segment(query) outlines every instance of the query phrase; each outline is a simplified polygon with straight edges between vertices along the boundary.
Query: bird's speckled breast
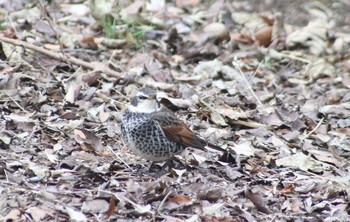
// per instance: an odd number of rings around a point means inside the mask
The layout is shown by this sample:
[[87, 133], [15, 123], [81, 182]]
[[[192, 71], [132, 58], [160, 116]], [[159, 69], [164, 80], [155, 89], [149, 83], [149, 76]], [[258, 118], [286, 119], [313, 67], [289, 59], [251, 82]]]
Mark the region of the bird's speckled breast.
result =
[[132, 112], [128, 109], [123, 112], [122, 118], [122, 123], [121, 128], [122, 136], [124, 140], [127, 144], [130, 149], [136, 154], [146, 159], [153, 161], [162, 161], [170, 158], [175, 155], [180, 153], [184, 148], [184, 147], [177, 143], [167, 138], [157, 121], [154, 121], [153, 116], [158, 114], [156, 113], [142, 113]]

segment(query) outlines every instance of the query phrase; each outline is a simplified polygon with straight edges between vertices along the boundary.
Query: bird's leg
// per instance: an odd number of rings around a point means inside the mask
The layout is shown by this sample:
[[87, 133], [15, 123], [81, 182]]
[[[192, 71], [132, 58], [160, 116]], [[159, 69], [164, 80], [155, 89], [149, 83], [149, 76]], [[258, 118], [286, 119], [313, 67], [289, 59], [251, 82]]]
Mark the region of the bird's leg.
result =
[[158, 178], [168, 173], [169, 173], [170, 169], [171, 169], [173, 164], [172, 165], [171, 161], [167, 160], [162, 166], [159, 166], [156, 162], [152, 162], [150, 166], [149, 165], [148, 170], [147, 172]]
[[154, 172], [157, 167], [157, 171], [159, 171], [159, 169], [156, 163], [157, 162], [152, 161], [151, 165], [148, 167], [148, 172]]
[[[175, 156], [170, 159], [172, 162], [171, 168], [170, 166], [169, 169], [170, 171], [172, 168], [180, 166], [181, 168], [182, 169], [186, 167], [184, 163]], [[176, 161], [177, 165], [174, 164]]]
[[176, 157], [172, 157], [172, 158], [167, 160], [159, 170], [158, 173], [158, 177], [159, 177], [165, 174], [170, 173], [172, 169], [176, 167], [177, 169], [180, 165], [181, 167], [179, 168], [183, 168], [185, 167], [183, 163], [177, 158]]
[[[161, 168], [156, 164], [157, 163], [152, 161], [150, 165], [149, 166], [145, 166], [138, 170], [137, 173], [138, 175], [142, 176], [146, 174], [150, 176], [158, 175]], [[147, 163], [149, 163], [148, 161]]]
[[150, 166], [149, 165], [148, 170], [147, 172], [158, 178], [165, 174], [169, 173], [167, 172], [169, 171], [165, 170], [168, 165], [168, 161], [161, 166], [157, 165], [157, 163], [156, 162], [152, 162]]
[[170, 171], [174, 166], [174, 164], [173, 159], [170, 159], [165, 162], [165, 163], [162, 167], [162, 171], [165, 172], [170, 172]]

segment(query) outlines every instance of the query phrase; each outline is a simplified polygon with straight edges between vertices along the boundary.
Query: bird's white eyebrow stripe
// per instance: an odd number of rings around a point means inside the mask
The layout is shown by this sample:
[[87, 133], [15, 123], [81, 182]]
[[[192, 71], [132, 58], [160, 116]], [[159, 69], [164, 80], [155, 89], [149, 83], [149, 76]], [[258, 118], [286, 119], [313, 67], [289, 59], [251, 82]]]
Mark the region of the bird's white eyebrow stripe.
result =
[[135, 95], [140, 96], [148, 96], [142, 92], [139, 92]]

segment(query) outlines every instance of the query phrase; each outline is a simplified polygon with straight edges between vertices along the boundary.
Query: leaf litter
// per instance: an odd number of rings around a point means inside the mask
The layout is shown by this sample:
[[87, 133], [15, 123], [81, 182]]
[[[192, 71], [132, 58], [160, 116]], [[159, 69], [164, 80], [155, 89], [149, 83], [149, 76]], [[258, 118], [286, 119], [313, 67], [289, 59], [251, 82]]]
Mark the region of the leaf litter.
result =
[[[55, 1], [50, 3], [17, 1], [11, 3], [1, 2], [0, 95], [0, 221], [102, 221], [106, 220], [133, 221], [315, 221], [347, 221], [349, 217], [350, 91], [349, 18], [350, 5], [345, 1], [316, 1], [305, 3], [282, 1], [275, 5], [270, 1], [261, 1], [255, 5], [250, 1], [129, 1]], [[210, 142], [230, 151], [231, 155], [187, 149], [167, 171], [157, 175], [146, 170], [152, 164], [130, 153], [120, 137], [120, 115], [132, 97], [141, 86], [152, 86], [162, 91], [159, 96], [165, 104], [195, 132]], [[156, 167], [160, 168], [168, 164], [158, 163]]]

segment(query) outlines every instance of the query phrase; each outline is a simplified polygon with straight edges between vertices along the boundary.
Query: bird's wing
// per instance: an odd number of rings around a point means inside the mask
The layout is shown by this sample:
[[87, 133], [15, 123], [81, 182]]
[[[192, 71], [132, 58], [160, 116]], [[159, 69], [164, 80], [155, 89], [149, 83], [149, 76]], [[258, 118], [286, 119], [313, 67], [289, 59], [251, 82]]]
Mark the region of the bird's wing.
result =
[[167, 137], [172, 140], [182, 145], [187, 147], [191, 147], [200, 149], [205, 150], [204, 145], [201, 139], [196, 136], [187, 126], [185, 123], [177, 118], [174, 113], [168, 112], [157, 112], [152, 116], [152, 120], [157, 122], [160, 126]]

